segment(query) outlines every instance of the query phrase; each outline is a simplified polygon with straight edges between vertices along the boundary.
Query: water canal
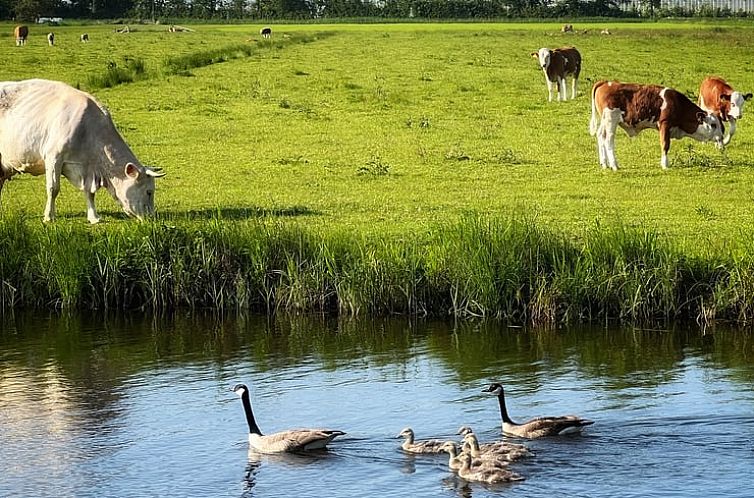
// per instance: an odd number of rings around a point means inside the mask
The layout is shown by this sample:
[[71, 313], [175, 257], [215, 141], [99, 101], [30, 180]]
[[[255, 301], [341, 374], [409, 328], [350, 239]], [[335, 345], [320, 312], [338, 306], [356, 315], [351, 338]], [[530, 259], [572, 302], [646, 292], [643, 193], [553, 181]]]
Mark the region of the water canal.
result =
[[[392, 496], [627, 497], [752, 496], [754, 480], [754, 335], [744, 330], [658, 330], [579, 328], [563, 330], [527, 330], [491, 323], [440, 323], [397, 320], [363, 321], [328, 321], [317, 318], [248, 318], [44, 316], [20, 315], [0, 317], [0, 497], [177, 497]], [[537, 456], [514, 467], [528, 478], [522, 483], [492, 486], [469, 484], [449, 473], [443, 457], [403, 455], [394, 436], [405, 426], [413, 427], [418, 437], [451, 438], [462, 423], [473, 426], [482, 440], [501, 438], [497, 402], [479, 391], [494, 379], [507, 385], [509, 409], [513, 418], [574, 413], [597, 421], [584, 435], [526, 442]], [[300, 426], [326, 426], [348, 432], [324, 457], [250, 457], [247, 452], [246, 426], [239, 400], [229, 389], [239, 381], [249, 384], [260, 427], [268, 432]]]

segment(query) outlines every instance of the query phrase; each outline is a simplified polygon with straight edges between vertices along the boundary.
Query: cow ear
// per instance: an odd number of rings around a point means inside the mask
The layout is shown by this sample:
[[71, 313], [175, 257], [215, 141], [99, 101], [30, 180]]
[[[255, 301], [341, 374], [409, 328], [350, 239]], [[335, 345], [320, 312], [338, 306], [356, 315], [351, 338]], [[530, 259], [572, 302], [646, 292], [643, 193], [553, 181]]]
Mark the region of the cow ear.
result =
[[721, 94], [719, 98], [722, 101], [730, 102], [731, 100], [731, 95], [727, 94]]
[[130, 163], [130, 162], [126, 164], [125, 168], [125, 172], [126, 176], [130, 178], [135, 179], [139, 176], [140, 172], [139, 167], [134, 164], [135, 163]]
[[748, 101], [748, 100], [752, 99], [752, 93], [748, 93], [744, 95], [744, 100]]
[[699, 123], [703, 123], [706, 118], [708, 115], [709, 114], [703, 111], [699, 111], [696, 115]]
[[538, 52], [531, 52], [531, 57], [536, 58], [540, 57], [539, 56]]

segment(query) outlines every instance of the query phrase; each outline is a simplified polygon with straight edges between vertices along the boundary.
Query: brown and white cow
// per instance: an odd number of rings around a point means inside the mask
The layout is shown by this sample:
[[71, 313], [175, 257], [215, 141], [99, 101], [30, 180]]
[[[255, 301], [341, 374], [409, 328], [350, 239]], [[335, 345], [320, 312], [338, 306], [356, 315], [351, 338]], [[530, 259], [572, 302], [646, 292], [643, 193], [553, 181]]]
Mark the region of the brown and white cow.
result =
[[266, 39], [271, 38], [272, 31], [271, 27], [264, 27], [260, 29], [260, 35], [264, 38]]
[[741, 118], [743, 109], [745, 102], [752, 98], [752, 93], [743, 94], [735, 90], [721, 78], [717, 77], [707, 77], [703, 81], [700, 87], [699, 94], [699, 106], [706, 111], [719, 117], [722, 121], [726, 121], [730, 124], [729, 129], [722, 143], [723, 145], [727, 145], [730, 141], [735, 133], [737, 120]]
[[563, 47], [555, 49], [542, 48], [537, 52], [532, 52], [531, 56], [537, 59], [544, 73], [548, 90], [548, 101], [552, 102], [553, 92], [552, 86], [555, 85], [557, 89], [559, 100], [563, 101], [567, 100], [566, 77], [572, 75], [572, 99], [576, 97], [577, 91], [577, 84], [581, 68], [581, 55], [574, 47]]
[[155, 178], [165, 175], [158, 170], [142, 165], [118, 132], [108, 112], [90, 95], [61, 82], [34, 79], [16, 82], [0, 82], [0, 192], [5, 181], [17, 174], [45, 175], [48, 201], [44, 211], [44, 221], [52, 221], [55, 217], [55, 201], [60, 189], [61, 176], [66, 177], [73, 185], [84, 193], [87, 205], [87, 218], [92, 224], [99, 221], [94, 202], [95, 192], [102, 187], [106, 188], [127, 214], [139, 218], [153, 214], [154, 208]]
[[615, 131], [619, 125], [632, 138], [643, 130], [651, 128], [659, 130], [662, 153], [661, 166], [665, 170], [668, 166], [668, 153], [671, 139], [679, 139], [687, 136], [699, 141], [714, 141], [721, 144], [723, 137], [723, 124], [718, 117], [707, 113], [681, 93], [671, 88], [655, 85], [649, 85], [622, 83], [615, 81], [599, 81], [592, 87], [592, 111], [590, 125], [590, 133], [597, 136], [600, 165], [604, 168], [609, 167], [617, 171], [618, 165], [615, 153]]
[[14, 34], [16, 42], [16, 46], [20, 46], [25, 45], [28, 36], [29, 30], [28, 26], [19, 25], [14, 28]]

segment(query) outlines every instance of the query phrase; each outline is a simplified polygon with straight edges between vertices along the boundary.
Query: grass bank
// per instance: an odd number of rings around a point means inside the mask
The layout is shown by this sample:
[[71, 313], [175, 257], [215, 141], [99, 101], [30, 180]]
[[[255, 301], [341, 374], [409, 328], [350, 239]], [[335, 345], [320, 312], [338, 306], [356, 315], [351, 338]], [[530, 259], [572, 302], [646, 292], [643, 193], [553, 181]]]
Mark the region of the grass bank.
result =
[[4, 309], [27, 307], [82, 309], [147, 309], [158, 311], [186, 308], [197, 309], [312, 312], [335, 312], [347, 315], [395, 313], [442, 316], [477, 316], [498, 317], [520, 323], [547, 324], [582, 321], [615, 320], [634, 322], [673, 319], [749, 321], [754, 315], [754, 251], [744, 246], [733, 252], [690, 257], [668, 240], [652, 232], [624, 228], [594, 229], [578, 241], [525, 220], [471, 217], [410, 238], [356, 238], [335, 232], [321, 232], [261, 220], [241, 223], [212, 219], [203, 223], [150, 223], [91, 228], [69, 224], [39, 226], [14, 215], [0, 219], [0, 303]]

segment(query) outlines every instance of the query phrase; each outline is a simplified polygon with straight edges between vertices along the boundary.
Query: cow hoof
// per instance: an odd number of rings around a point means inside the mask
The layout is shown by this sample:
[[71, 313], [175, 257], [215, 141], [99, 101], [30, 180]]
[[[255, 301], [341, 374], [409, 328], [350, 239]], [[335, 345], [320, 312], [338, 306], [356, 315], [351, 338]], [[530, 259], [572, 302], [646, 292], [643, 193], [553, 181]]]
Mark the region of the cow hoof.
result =
[[100, 218], [96, 217], [98, 218], [88, 218], [89, 223], [93, 225], [96, 224], [97, 224], [100, 222]]

